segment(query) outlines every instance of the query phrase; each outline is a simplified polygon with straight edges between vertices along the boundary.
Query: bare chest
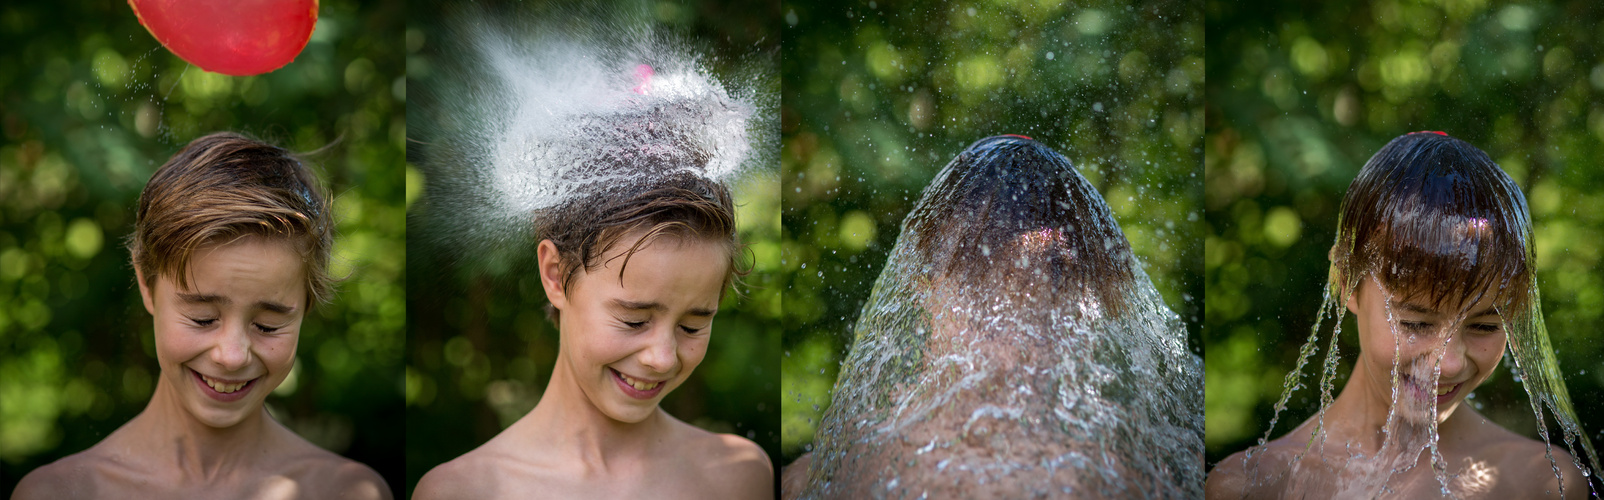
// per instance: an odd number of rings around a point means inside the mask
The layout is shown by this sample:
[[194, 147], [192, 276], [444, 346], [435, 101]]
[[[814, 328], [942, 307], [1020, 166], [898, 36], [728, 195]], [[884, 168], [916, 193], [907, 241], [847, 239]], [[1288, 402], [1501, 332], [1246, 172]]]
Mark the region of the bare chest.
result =
[[274, 473], [238, 477], [203, 479], [183, 479], [169, 476], [114, 473], [96, 476], [84, 486], [84, 498], [149, 499], [202, 498], [228, 500], [287, 500], [335, 498], [337, 494], [326, 484], [321, 484], [308, 474]]
[[1538, 483], [1546, 480], [1557, 486], [1559, 481], [1552, 477], [1512, 477], [1499, 469], [1508, 469], [1482, 459], [1450, 455], [1443, 459], [1443, 473], [1439, 476], [1428, 459], [1423, 457], [1411, 467], [1348, 457], [1305, 457], [1298, 468], [1277, 460], [1287, 458], [1271, 453], [1261, 465], [1265, 481], [1250, 485], [1248, 498], [1396, 498], [1400, 499], [1451, 498], [1463, 499], [1529, 497]]
[[729, 496], [705, 474], [691, 467], [669, 466], [614, 472], [609, 474], [568, 472], [548, 470], [516, 470], [496, 481], [495, 493], [490, 498], [505, 499], [545, 498], [558, 499], [630, 498], [685, 499], [723, 498]]

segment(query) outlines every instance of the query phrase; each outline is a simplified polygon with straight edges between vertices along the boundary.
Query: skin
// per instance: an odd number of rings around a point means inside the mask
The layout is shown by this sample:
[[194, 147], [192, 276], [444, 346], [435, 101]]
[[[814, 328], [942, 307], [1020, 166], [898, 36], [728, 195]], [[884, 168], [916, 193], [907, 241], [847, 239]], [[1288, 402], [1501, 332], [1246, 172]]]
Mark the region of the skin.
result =
[[[1348, 463], [1350, 451], [1374, 457], [1383, 446], [1383, 429], [1392, 400], [1391, 373], [1396, 330], [1400, 366], [1399, 413], [1405, 434], [1426, 432], [1432, 403], [1436, 403], [1440, 451], [1448, 470], [1450, 490], [1459, 498], [1559, 498], [1559, 480], [1555, 478], [1543, 443], [1510, 432], [1463, 404], [1464, 397], [1489, 377], [1497, 367], [1508, 342], [1491, 296], [1467, 307], [1460, 304], [1434, 308], [1427, 300], [1387, 293], [1374, 277], [1365, 279], [1346, 305], [1357, 317], [1361, 351], [1349, 381], [1325, 413], [1326, 435], [1299, 461], [1293, 474], [1294, 460], [1313, 436], [1317, 417], [1312, 417], [1289, 434], [1268, 443], [1263, 455], [1254, 455], [1260, 484], [1253, 485], [1244, 462], [1245, 451], [1234, 454], [1218, 464], [1208, 477], [1205, 495], [1210, 498], [1282, 498], [1289, 495], [1316, 498], [1353, 494], [1341, 485], [1372, 485], [1386, 477], [1384, 466], [1378, 475], [1369, 475], [1361, 462]], [[1415, 456], [1397, 456], [1397, 465], [1408, 470], [1393, 474], [1386, 484], [1398, 498], [1434, 498], [1441, 495], [1428, 450]], [[1564, 498], [1587, 498], [1587, 482], [1560, 446], [1550, 448], [1564, 480]], [[1430, 383], [1431, 364], [1441, 355], [1439, 379]]]
[[[581, 269], [567, 291], [561, 286], [557, 248], [547, 239], [537, 248], [541, 280], [550, 303], [559, 311], [560, 348], [551, 379], [536, 408], [485, 444], [428, 472], [420, 481], [413, 495], [416, 499], [581, 498], [727, 498], [772, 499], [773, 471], [765, 452], [753, 442], [737, 436], [707, 432], [674, 418], [659, 407], [661, 399], [686, 380], [705, 354], [728, 265], [726, 250], [716, 242], [660, 236], [647, 243], [624, 265], [623, 253], [642, 237], [637, 233], [626, 237], [602, 254], [601, 266], [588, 272]], [[646, 397], [633, 397], [619, 380], [619, 374], [662, 385]]]
[[[153, 396], [144, 411], [91, 448], [37, 469], [24, 477], [14, 493], [16, 499], [98, 498], [389, 499], [391, 494], [382, 478], [368, 467], [314, 446], [276, 421], [264, 409], [263, 400], [289, 373], [306, 307], [305, 276], [300, 258], [287, 241], [250, 236], [203, 247], [191, 259], [188, 290], [178, 288], [172, 276], [162, 275], [149, 287], [142, 274], [137, 278], [145, 308], [154, 318], [157, 357], [161, 371]], [[221, 402], [201, 380], [201, 374], [228, 383], [250, 382], [238, 390], [245, 397]]]

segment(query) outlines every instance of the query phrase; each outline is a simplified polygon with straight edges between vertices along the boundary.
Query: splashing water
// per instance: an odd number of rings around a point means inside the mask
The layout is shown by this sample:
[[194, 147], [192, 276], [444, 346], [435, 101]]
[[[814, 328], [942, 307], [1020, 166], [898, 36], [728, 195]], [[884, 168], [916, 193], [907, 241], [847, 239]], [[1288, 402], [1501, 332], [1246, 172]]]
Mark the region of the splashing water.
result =
[[[1268, 490], [1281, 497], [1376, 498], [1390, 496], [1418, 497], [1429, 492], [1452, 498], [1485, 494], [1499, 472], [1487, 462], [1501, 457], [1473, 457], [1460, 461], [1446, 459], [1440, 445], [1440, 425], [1455, 425], [1451, 419], [1473, 409], [1459, 406], [1440, 408], [1444, 360], [1455, 343], [1481, 342], [1456, 327], [1489, 306], [1507, 340], [1507, 350], [1531, 403], [1547, 460], [1557, 481], [1562, 475], [1544, 419], [1545, 408], [1560, 426], [1573, 465], [1596, 492], [1587, 463], [1598, 464], [1592, 444], [1577, 421], [1540, 313], [1533, 256], [1531, 224], [1520, 189], [1479, 150], [1439, 132], [1410, 134], [1396, 139], [1369, 161], [1345, 198], [1325, 294], [1315, 323], [1292, 371], [1287, 374], [1272, 420], [1259, 444], [1242, 455], [1247, 485], [1244, 496]], [[1375, 429], [1353, 423], [1353, 411], [1333, 410], [1332, 390], [1339, 362], [1338, 342], [1346, 305], [1360, 300], [1359, 289], [1378, 291], [1392, 345], [1390, 371], [1384, 380], [1390, 396], [1379, 442], [1375, 442]], [[1267, 441], [1293, 393], [1302, 387], [1303, 368], [1317, 351], [1326, 320], [1333, 323], [1319, 381], [1320, 407], [1309, 421], [1274, 443]], [[1393, 304], [1422, 304], [1446, 313], [1417, 332], [1399, 325], [1415, 322]], [[1360, 366], [1342, 393], [1362, 394]], [[1446, 397], [1471, 392], [1462, 379]], [[1535, 479], [1515, 478], [1518, 484], [1537, 484]], [[1386, 349], [1373, 344], [1363, 349]]]
[[468, 261], [504, 257], [528, 246], [531, 216], [602, 187], [622, 183], [644, 183], [683, 172], [730, 185], [743, 174], [772, 169], [777, 131], [774, 93], [762, 88], [774, 75], [751, 64], [727, 71], [723, 80], [708, 69], [709, 59], [688, 44], [634, 20], [599, 20], [507, 28], [483, 21], [463, 23], [464, 46], [447, 50], [446, 65], [420, 94], [413, 138], [420, 148], [418, 164], [427, 177], [424, 238]]
[[1203, 420], [1201, 360], [1187, 350], [1179, 318], [1164, 305], [1101, 197], [1064, 157], [1031, 140], [1016, 136], [999, 136], [976, 142], [940, 172], [904, 223], [902, 233], [857, 322], [855, 338], [821, 427], [802, 498], [856, 498], [1075, 497], [1079, 498], [1202, 497]]

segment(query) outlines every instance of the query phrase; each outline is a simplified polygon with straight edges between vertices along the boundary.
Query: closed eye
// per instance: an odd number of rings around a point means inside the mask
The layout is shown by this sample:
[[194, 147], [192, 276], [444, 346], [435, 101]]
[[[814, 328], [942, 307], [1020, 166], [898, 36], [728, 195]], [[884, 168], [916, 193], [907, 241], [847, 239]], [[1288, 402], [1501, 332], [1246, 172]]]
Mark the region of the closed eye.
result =
[[218, 319], [202, 319], [190, 318], [188, 319], [198, 327], [205, 327], [210, 326], [215, 323]]
[[639, 329], [647, 323], [643, 321], [641, 322], [630, 322], [626, 321], [622, 323], [630, 329]]
[[1404, 328], [1411, 331], [1422, 331], [1431, 328], [1433, 325], [1427, 322], [1407, 321], [1400, 321], [1399, 324]]
[[285, 327], [281, 326], [270, 326], [264, 325], [260, 323], [253, 323], [262, 333], [272, 334]]
[[694, 328], [682, 325], [680, 327], [685, 333], [689, 334], [693, 334], [693, 335], [706, 330], [706, 327], [700, 328]]
[[1471, 329], [1483, 333], [1495, 333], [1501, 330], [1501, 324], [1497, 323], [1479, 323], [1471, 325]]

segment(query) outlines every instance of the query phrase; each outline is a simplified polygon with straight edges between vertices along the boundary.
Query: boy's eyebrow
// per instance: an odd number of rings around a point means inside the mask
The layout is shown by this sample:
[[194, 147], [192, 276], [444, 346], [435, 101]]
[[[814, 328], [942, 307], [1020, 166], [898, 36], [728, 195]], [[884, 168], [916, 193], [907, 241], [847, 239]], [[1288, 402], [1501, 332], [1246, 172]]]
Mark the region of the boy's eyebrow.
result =
[[1481, 310], [1468, 314], [1465, 318], [1475, 318], [1492, 315], [1498, 315], [1495, 307], [1488, 307]]
[[[1414, 303], [1393, 301], [1389, 304], [1394, 308], [1418, 314], [1437, 315], [1442, 313], [1434, 309]], [[1467, 314], [1464, 318], [1476, 318], [1491, 315], [1497, 315], [1496, 307], [1489, 307]]]
[[[618, 299], [614, 299], [612, 302], [615, 307], [621, 308], [627, 310], [645, 310], [658, 311], [667, 308], [663, 305], [655, 302], [637, 302]], [[687, 311], [690, 316], [710, 317], [715, 315], [717, 309], [701, 308], [692, 308]]]
[[1420, 314], [1438, 314], [1438, 312], [1434, 309], [1413, 303], [1407, 302], [1390, 301], [1389, 303], [1392, 308], [1399, 309], [1409, 312]]
[[[177, 296], [182, 300], [189, 303], [193, 303], [227, 305], [231, 304], [232, 300], [224, 296], [215, 294], [190, 294], [181, 292], [177, 292]], [[294, 311], [295, 307], [270, 301], [258, 301], [255, 305], [260, 308], [273, 312], [284, 314], [288, 314]]]
[[214, 294], [191, 294], [179, 292], [175, 294], [183, 301], [191, 303], [201, 303], [227, 305], [233, 302], [226, 297]]
[[261, 308], [273, 312], [284, 314], [288, 314], [294, 311], [294, 307], [270, 301], [259, 301], [255, 304]]
[[715, 315], [717, 309], [699, 308], [691, 308], [688, 312], [689, 316], [706, 317], [711, 317]]

